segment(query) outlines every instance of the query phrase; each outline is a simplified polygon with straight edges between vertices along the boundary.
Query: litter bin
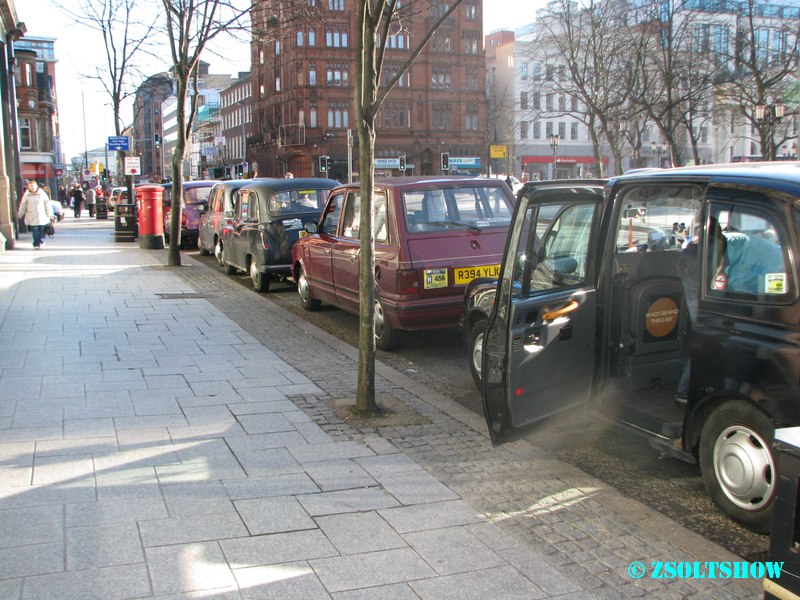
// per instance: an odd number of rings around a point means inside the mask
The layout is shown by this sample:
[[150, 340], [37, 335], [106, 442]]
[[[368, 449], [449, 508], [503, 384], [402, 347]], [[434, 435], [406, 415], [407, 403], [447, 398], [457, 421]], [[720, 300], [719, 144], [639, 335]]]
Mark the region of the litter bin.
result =
[[784, 564], [779, 578], [775, 580], [768, 578], [763, 579], [765, 600], [783, 600], [800, 598], [800, 513], [798, 490], [800, 479], [800, 427], [776, 429], [774, 445], [777, 465], [776, 494], [772, 521], [769, 554], [769, 561]]
[[134, 242], [138, 231], [135, 204], [117, 204], [115, 211], [115, 242]]
[[108, 205], [104, 199], [96, 202], [95, 209], [95, 218], [99, 220], [108, 218]]
[[138, 221], [139, 225], [139, 244], [142, 249], [164, 249], [163, 212], [162, 200], [164, 187], [157, 185], [145, 185], [137, 188], [136, 196], [139, 207]]

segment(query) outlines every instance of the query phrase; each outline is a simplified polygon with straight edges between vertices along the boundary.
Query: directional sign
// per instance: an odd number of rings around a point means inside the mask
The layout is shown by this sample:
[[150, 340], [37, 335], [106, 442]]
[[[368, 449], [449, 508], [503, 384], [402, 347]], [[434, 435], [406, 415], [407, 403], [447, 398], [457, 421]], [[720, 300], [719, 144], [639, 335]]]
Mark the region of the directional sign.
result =
[[119, 151], [129, 151], [129, 137], [125, 136], [108, 136], [108, 150]]
[[131, 175], [137, 175], [141, 173], [141, 164], [140, 157], [136, 156], [132, 157], [125, 157], [124, 170], [124, 175], [128, 176]]

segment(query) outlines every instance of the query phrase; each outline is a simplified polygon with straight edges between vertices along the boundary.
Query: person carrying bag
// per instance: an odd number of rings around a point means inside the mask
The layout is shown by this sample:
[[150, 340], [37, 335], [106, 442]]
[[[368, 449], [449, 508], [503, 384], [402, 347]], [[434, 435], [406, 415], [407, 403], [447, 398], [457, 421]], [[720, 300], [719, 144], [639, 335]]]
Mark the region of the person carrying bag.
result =
[[50, 198], [35, 180], [30, 180], [27, 185], [27, 189], [22, 198], [17, 215], [18, 219], [23, 219], [25, 223], [31, 231], [33, 238], [33, 245], [34, 249], [40, 249], [44, 244], [45, 227], [52, 224], [55, 217], [50, 202]]

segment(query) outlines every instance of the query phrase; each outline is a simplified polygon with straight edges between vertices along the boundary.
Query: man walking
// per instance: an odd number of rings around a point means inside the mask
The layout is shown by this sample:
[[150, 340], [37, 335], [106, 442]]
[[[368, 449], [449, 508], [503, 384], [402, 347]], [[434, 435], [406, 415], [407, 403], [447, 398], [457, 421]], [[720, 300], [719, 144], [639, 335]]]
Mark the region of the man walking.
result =
[[94, 188], [90, 184], [85, 191], [85, 203], [89, 213], [89, 218], [94, 218], [95, 209], [96, 193]]
[[44, 189], [40, 188], [38, 183], [34, 180], [30, 180], [27, 185], [27, 189], [23, 195], [18, 211], [17, 216], [20, 219], [24, 219], [25, 223], [32, 232], [33, 242], [33, 247], [37, 250], [44, 245], [44, 227], [53, 221], [54, 215], [50, 202], [50, 198]]

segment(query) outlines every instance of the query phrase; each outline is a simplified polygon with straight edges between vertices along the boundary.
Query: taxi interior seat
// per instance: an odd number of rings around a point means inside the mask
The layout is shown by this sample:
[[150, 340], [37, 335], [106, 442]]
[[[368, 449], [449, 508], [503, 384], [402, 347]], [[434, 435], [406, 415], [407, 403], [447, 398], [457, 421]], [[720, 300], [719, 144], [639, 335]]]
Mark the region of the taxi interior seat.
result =
[[618, 291], [623, 308], [619, 324], [619, 340], [624, 348], [622, 365], [625, 378], [625, 390], [638, 390], [678, 384], [682, 367], [682, 357], [688, 334], [689, 318], [681, 280], [678, 276], [677, 265], [680, 252], [659, 252], [655, 253], [628, 253], [623, 255], [628, 275]]

